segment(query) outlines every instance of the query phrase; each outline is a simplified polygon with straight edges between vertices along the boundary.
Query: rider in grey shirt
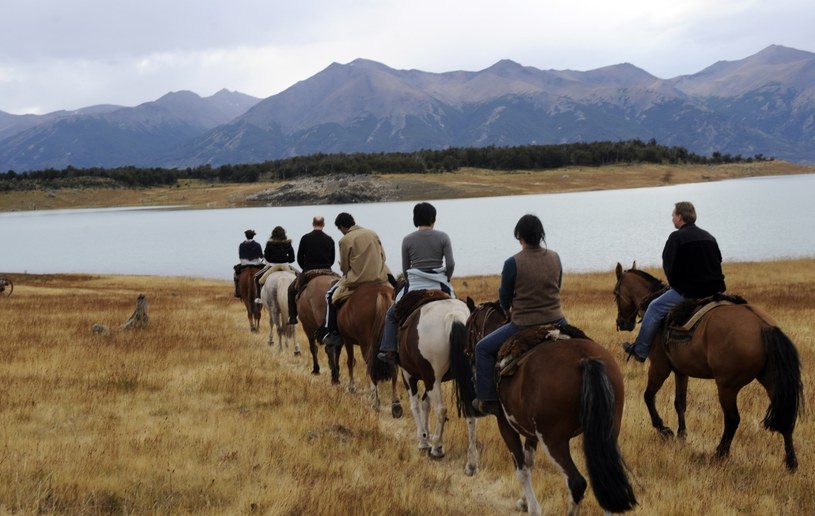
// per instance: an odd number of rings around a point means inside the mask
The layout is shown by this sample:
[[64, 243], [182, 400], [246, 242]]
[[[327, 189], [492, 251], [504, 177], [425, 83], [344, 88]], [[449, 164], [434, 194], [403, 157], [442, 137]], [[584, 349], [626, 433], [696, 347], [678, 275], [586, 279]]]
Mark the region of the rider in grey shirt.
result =
[[[446, 233], [433, 229], [436, 217], [436, 209], [430, 203], [419, 203], [414, 208], [413, 222], [418, 229], [405, 237], [402, 242], [402, 269], [406, 284], [396, 297], [397, 302], [405, 292], [423, 289], [442, 290], [453, 296], [452, 288], [449, 283], [455, 266], [450, 239]], [[392, 305], [386, 314], [384, 328], [378, 358], [389, 363], [396, 363], [398, 323]]]

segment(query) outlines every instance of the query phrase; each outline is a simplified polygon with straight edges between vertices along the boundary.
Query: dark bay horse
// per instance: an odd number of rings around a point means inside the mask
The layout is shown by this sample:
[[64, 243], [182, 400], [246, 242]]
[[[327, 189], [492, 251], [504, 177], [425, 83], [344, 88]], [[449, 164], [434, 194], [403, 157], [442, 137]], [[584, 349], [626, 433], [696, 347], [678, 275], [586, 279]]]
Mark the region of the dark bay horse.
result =
[[[470, 366], [466, 353], [466, 322], [470, 313], [468, 306], [459, 299], [442, 299], [424, 304], [409, 315], [400, 329], [398, 351], [400, 369], [410, 397], [411, 408], [417, 428], [417, 434], [420, 449], [427, 449], [431, 457], [440, 458], [445, 456], [443, 441], [444, 428], [447, 418], [447, 408], [442, 390], [442, 382], [452, 380], [456, 385], [456, 390], [473, 389]], [[464, 412], [468, 427], [468, 448], [465, 475], [472, 476], [478, 472], [478, 451], [476, 445], [476, 420], [470, 406]], [[430, 436], [429, 423], [431, 407], [435, 411], [436, 419], [435, 433]], [[419, 380], [424, 384], [424, 392], [420, 399], [418, 389]], [[475, 394], [471, 392], [468, 396], [471, 400]]]
[[[335, 273], [328, 273], [314, 276], [308, 280], [304, 288], [297, 298], [297, 306], [298, 316], [308, 341], [312, 359], [312, 374], [317, 375], [321, 373], [318, 359], [318, 344], [316, 334], [318, 329], [325, 323], [326, 311], [326, 301], [325, 296], [328, 289], [340, 277]], [[331, 375], [331, 382], [335, 384], [339, 383], [339, 367], [336, 355], [332, 364], [332, 356], [328, 356]]]
[[[689, 341], [665, 343], [664, 331], [655, 336], [649, 355], [650, 363], [644, 399], [654, 427], [664, 436], [671, 437], [673, 433], [663, 422], [655, 406], [655, 396], [672, 371], [676, 380], [674, 405], [678, 416], [678, 436], [683, 439], [686, 434], [685, 416], [688, 378], [715, 379], [719, 401], [724, 415], [724, 429], [715, 453], [718, 458], [726, 457], [740, 421], [737, 399], [740, 390], [755, 379], [765, 388], [770, 399], [770, 404], [763, 421], [765, 428], [783, 434], [786, 466], [790, 471], [796, 471], [798, 464], [793, 443], [793, 432], [803, 398], [799, 356], [796, 347], [769, 316], [756, 306], [748, 304], [734, 304], [715, 307], [702, 318]], [[634, 330], [638, 316], [642, 316], [653, 293], [665, 287], [664, 283], [651, 275], [634, 267], [624, 271], [619, 262], [616, 267], [617, 282], [613, 291], [618, 311], [617, 328], [628, 331]]]
[[[508, 343], [527, 342], [539, 343], [518, 364], [512, 376], [502, 376], [498, 386], [499, 398], [503, 410], [497, 419], [500, 433], [513, 458], [522, 491], [517, 507], [532, 514], [540, 514], [541, 509], [533, 490], [531, 480], [531, 468], [537, 443], [541, 442], [551, 458], [565, 475], [570, 495], [568, 514], [577, 514], [588, 483], [575, 465], [570, 453], [570, 439], [583, 433], [583, 448], [591, 485], [600, 506], [608, 512], [623, 512], [632, 509], [637, 503], [626, 474], [617, 444], [624, 404], [624, 390], [621, 372], [613, 356], [602, 346], [587, 338], [580, 337], [549, 340], [549, 331], [542, 328], [532, 328], [509, 338]], [[476, 342], [506, 321], [506, 315], [496, 303], [488, 303], [477, 306], [468, 297], [468, 304], [472, 309], [467, 325], [470, 356]], [[469, 404], [471, 400], [463, 399], [459, 402]]]
[[[374, 410], [379, 410], [380, 404], [377, 384], [388, 379], [391, 383], [391, 413], [394, 418], [401, 417], [403, 412], [397, 393], [397, 376], [395, 366], [387, 364], [376, 358], [383, 330], [386, 312], [393, 302], [393, 289], [389, 283], [363, 283], [355, 288], [352, 294], [341, 303], [337, 312], [338, 329], [347, 352], [350, 391], [355, 391], [354, 370], [355, 360], [353, 350], [354, 344], [359, 346], [367, 366], [367, 372], [371, 381], [371, 403]], [[333, 349], [327, 346], [325, 351], [338, 360], [340, 346]]]
[[239, 274], [239, 290], [242, 302], [246, 308], [251, 332], [258, 332], [261, 315], [261, 307], [253, 301], [259, 296], [254, 279], [255, 275], [263, 266], [248, 265], [243, 267]]

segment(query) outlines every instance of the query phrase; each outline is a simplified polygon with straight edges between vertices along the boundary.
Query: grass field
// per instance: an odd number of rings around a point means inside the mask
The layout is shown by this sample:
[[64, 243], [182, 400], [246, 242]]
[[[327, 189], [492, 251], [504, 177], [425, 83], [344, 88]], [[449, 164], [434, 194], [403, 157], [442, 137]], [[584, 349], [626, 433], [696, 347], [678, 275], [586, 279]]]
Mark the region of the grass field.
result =
[[[264, 313], [261, 334], [249, 333], [245, 313], [228, 282], [187, 278], [74, 275], [33, 276], [14, 273], [15, 294], [0, 301], [0, 514], [510, 514], [519, 493], [511, 461], [493, 420], [479, 420], [480, 474], [465, 477], [466, 426], [451, 407], [445, 440], [447, 457], [433, 462], [416, 449], [415, 429], [404, 392], [399, 393], [407, 415], [395, 421], [384, 407], [379, 414], [370, 409], [366, 390], [354, 393], [330, 384], [325, 356], [321, 349], [322, 376], [310, 376], [310, 358], [267, 346], [268, 316]], [[620, 444], [640, 506], [632, 513], [647, 515], [811, 514], [815, 508], [815, 429], [811, 412], [803, 413], [795, 433], [800, 469], [792, 475], [784, 469], [782, 438], [760, 427], [768, 399], [759, 384], [750, 384], [740, 395], [741, 422], [729, 459], [719, 462], [710, 459], [721, 432], [722, 418], [712, 381], [691, 380], [688, 404], [688, 439], [684, 442], [662, 440], [650, 424], [642, 398], [648, 366], [623, 360], [620, 343], [633, 335], [614, 332], [613, 263], [605, 273], [565, 275], [562, 303], [570, 321], [612, 351], [621, 363], [627, 395]], [[815, 339], [815, 259], [777, 262], [724, 264], [729, 289], [767, 310], [797, 345], [801, 356], [807, 406], [813, 407]], [[564, 514], [568, 496], [562, 476], [540, 450], [532, 478], [544, 513]], [[496, 298], [498, 277], [467, 277], [454, 280], [458, 295], [484, 301]], [[150, 324], [146, 329], [125, 331], [120, 327], [133, 311], [138, 294], [146, 294]], [[665, 423], [676, 428], [671, 379], [657, 398]], [[584, 515], [601, 513], [590, 488], [584, 503]], [[586, 474], [579, 437], [571, 444], [578, 467]], [[109, 334], [92, 333], [94, 323], [108, 327]], [[307, 343], [298, 329], [301, 348]]]

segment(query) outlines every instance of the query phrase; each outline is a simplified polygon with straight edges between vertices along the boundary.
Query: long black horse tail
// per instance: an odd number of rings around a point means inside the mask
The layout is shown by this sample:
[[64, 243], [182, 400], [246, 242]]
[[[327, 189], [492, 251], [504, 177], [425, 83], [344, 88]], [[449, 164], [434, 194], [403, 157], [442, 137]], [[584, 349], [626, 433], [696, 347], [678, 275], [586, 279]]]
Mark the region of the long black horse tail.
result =
[[450, 370], [455, 386], [457, 413], [459, 417], [476, 417], [475, 410], [472, 406], [472, 402], [475, 397], [475, 389], [472, 377], [472, 369], [470, 361], [466, 354], [467, 340], [467, 333], [465, 324], [460, 321], [456, 320], [452, 322], [450, 333]]
[[779, 432], [783, 434], [792, 432], [795, 426], [800, 409], [803, 405], [803, 388], [801, 378], [799, 354], [795, 346], [782, 330], [775, 326], [768, 326], [761, 331], [767, 357], [766, 372], [775, 388], [772, 395], [770, 405], [763, 420], [763, 426], [769, 430]]
[[581, 361], [583, 372], [581, 399], [581, 422], [584, 434], [583, 445], [591, 485], [600, 506], [607, 511], [618, 513], [630, 510], [638, 503], [628, 480], [623, 462], [614, 433], [614, 416], [615, 398], [604, 365], [599, 359], [588, 358]]

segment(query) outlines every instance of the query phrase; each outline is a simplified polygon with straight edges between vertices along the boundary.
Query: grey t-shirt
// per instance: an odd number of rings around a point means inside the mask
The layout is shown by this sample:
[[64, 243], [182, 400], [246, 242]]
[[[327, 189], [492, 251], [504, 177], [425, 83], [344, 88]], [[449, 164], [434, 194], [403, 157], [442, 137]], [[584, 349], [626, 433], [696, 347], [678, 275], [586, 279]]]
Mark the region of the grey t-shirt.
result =
[[450, 238], [446, 233], [433, 229], [419, 229], [407, 235], [402, 242], [402, 269], [405, 274], [408, 269], [413, 268], [429, 271], [444, 267], [446, 268], [446, 276], [449, 281], [452, 276], [455, 265]]

